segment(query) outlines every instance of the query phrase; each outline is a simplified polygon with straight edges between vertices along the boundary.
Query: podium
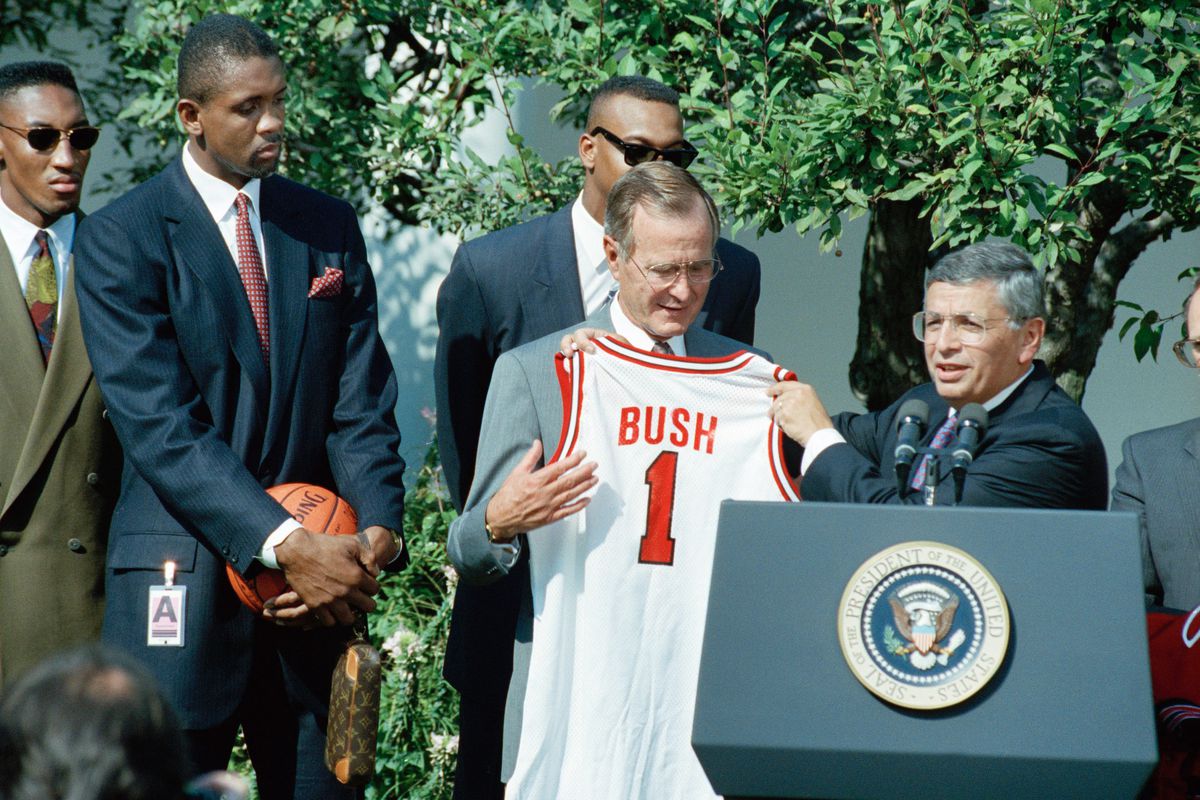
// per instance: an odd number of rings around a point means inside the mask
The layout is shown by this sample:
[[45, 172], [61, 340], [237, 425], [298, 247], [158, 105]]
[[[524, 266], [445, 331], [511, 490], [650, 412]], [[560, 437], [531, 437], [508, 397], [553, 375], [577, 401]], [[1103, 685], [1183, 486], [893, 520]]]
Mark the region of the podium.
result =
[[[1157, 759], [1137, 525], [1133, 514], [1099, 512], [726, 502], [721, 510], [699, 680], [692, 744], [715, 790], [726, 797], [863, 798], [1134, 798]], [[848, 583], [872, 556], [901, 542], [937, 542], [965, 552], [985, 567], [1008, 599], [1008, 644], [1001, 663], [985, 687], [961, 703], [932, 711], [904, 708], [875, 696], [853, 673], [839, 640], [840, 612]]]

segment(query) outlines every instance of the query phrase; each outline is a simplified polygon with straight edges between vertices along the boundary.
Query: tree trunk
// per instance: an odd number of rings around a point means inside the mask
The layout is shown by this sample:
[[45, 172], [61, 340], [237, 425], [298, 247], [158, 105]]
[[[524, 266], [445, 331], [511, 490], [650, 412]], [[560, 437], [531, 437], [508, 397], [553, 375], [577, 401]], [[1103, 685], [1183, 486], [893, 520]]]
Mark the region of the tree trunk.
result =
[[925, 271], [931, 262], [932, 234], [928, 218], [920, 218], [921, 199], [908, 201], [878, 201], [871, 213], [861, 272], [858, 334], [855, 354], [850, 366], [851, 391], [872, 411], [884, 408], [909, 389], [928, 380], [922, 347], [912, 334], [911, 316], [922, 308]]

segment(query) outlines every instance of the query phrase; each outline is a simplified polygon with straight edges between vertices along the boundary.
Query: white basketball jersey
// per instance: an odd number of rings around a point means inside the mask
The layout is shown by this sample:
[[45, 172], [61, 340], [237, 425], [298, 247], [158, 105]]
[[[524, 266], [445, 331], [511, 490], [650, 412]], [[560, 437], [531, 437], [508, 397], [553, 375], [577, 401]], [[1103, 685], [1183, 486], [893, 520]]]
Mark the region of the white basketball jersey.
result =
[[768, 416], [770, 401], [764, 390], [778, 380], [795, 377], [759, 356], [744, 351], [718, 360], [661, 356], [605, 339], [595, 340], [597, 352], [557, 358], [565, 418], [556, 461], [582, 448], [598, 465], [599, 483], [588, 506], [573, 517], [528, 533], [534, 617], [533, 643], [517, 762], [506, 796], [520, 799], [691, 800], [715, 796], [690, 745], [698, 671], [721, 500], [798, 500], [782, 460], [781, 434]]

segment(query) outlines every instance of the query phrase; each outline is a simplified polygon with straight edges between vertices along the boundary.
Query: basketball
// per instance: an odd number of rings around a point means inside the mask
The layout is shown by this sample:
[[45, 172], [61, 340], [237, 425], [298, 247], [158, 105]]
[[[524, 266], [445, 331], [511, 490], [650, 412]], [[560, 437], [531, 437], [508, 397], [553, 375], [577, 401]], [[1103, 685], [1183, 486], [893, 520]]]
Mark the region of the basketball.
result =
[[[300, 483], [288, 483], [269, 488], [266, 492], [278, 502], [302, 525], [309, 531], [340, 535], [353, 535], [357, 530], [357, 515], [347, 502], [328, 490], [316, 485]], [[289, 589], [282, 570], [262, 568], [258, 570], [248, 580], [227, 563], [226, 571], [234, 591], [243, 603], [257, 614], [261, 614], [265, 602]]]

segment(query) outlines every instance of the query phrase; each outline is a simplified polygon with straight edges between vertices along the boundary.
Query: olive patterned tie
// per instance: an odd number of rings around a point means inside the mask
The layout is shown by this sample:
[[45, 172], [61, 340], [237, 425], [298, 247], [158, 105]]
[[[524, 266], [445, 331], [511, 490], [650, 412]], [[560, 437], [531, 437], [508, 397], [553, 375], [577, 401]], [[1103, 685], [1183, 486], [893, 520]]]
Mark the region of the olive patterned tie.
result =
[[39, 230], [34, 238], [38, 250], [31, 263], [26, 288], [25, 299], [44, 359], [44, 363], [48, 363], [56, 334], [57, 320], [58, 289], [54, 266], [49, 249], [46, 230]]

